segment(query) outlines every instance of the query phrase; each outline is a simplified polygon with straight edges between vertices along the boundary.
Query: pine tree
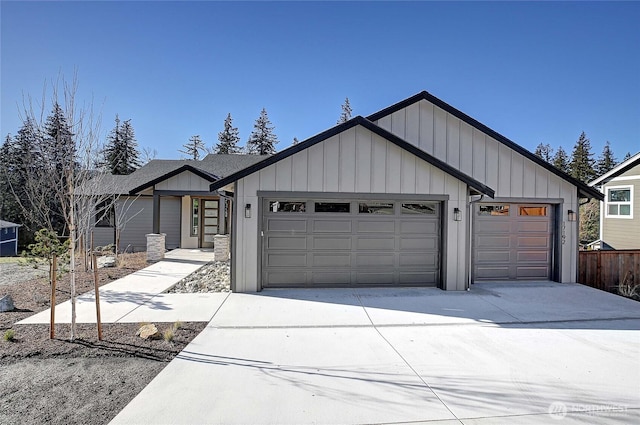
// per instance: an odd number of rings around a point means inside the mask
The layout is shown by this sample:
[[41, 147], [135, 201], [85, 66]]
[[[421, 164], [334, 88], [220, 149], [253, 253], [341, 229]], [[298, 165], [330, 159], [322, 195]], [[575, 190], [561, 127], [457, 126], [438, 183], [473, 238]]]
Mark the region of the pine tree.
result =
[[344, 102], [341, 107], [341, 114], [337, 122], [337, 124], [341, 124], [350, 120], [352, 115], [352, 111], [348, 97], [346, 97]]
[[115, 126], [109, 134], [107, 138], [107, 142], [103, 152], [105, 165], [113, 175], [128, 175], [140, 167], [140, 154], [137, 147], [137, 142], [135, 138], [135, 133], [130, 120], [125, 120], [121, 125], [118, 115], [115, 116]]
[[555, 155], [554, 155], [551, 163], [555, 167], [567, 173], [568, 173], [569, 169], [569, 158], [565, 150], [560, 146], [556, 151]]
[[247, 151], [250, 154], [266, 155], [276, 153], [275, 146], [278, 142], [277, 136], [273, 133], [274, 129], [269, 119], [265, 108], [263, 108], [258, 119], [256, 121], [254, 125], [254, 129], [249, 138], [246, 145]]
[[585, 132], [582, 132], [574, 147], [569, 165], [569, 174], [576, 179], [586, 183], [592, 180], [596, 177], [596, 173], [594, 170], [595, 161], [591, 152], [590, 140], [586, 136]]
[[627, 152], [622, 161], [623, 162], [624, 162], [630, 159], [632, 156], [630, 152]]
[[223, 131], [218, 133], [218, 137], [219, 143], [216, 145], [215, 152], [219, 154], [235, 154], [240, 152], [240, 148], [237, 146], [240, 140], [238, 128], [233, 126], [233, 122], [230, 112], [224, 122], [224, 127]]
[[552, 147], [548, 144], [546, 144], [540, 143], [536, 148], [534, 154], [546, 161], [546, 162], [551, 163], [552, 161], [553, 151]]
[[13, 188], [19, 189], [16, 180], [18, 176], [16, 169], [17, 160], [14, 147], [14, 138], [8, 133], [0, 149], [0, 219], [12, 222], [19, 223], [23, 222], [20, 212], [20, 209], [15, 196], [13, 194]]
[[184, 145], [185, 150], [179, 150], [179, 152], [183, 153], [189, 156], [188, 160], [189, 159], [196, 160], [200, 160], [200, 151], [206, 151], [205, 143], [201, 139], [199, 135], [193, 135], [189, 140], [189, 142]]
[[609, 140], [605, 144], [605, 145], [601, 154], [596, 163], [596, 171], [598, 177], [603, 175], [612, 169], [618, 164], [611, 149]]

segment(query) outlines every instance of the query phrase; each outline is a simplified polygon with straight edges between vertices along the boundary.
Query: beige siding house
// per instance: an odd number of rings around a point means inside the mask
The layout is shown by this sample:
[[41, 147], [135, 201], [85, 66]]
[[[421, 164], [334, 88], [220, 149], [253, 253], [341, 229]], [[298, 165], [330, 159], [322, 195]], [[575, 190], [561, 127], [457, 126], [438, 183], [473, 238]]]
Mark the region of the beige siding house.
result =
[[592, 182], [588, 185], [601, 189], [605, 199], [601, 202], [600, 215], [600, 241], [601, 247], [618, 250], [625, 249], [640, 249], [640, 152], [620, 164], [610, 171]]
[[600, 193], [556, 169], [508, 139], [425, 91], [367, 117], [357, 117], [211, 184], [211, 191], [224, 190], [234, 196], [232, 244], [232, 289], [240, 293], [275, 287], [392, 286], [434, 286], [449, 290], [465, 290], [475, 281], [507, 281], [548, 280], [571, 283], [576, 281], [578, 241], [576, 212], [581, 198], [603, 199]]

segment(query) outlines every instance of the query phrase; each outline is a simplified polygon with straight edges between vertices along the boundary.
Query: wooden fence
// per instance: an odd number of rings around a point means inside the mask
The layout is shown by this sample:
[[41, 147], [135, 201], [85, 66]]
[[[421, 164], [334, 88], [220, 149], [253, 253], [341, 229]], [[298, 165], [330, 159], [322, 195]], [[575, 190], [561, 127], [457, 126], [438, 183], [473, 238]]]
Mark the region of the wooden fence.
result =
[[578, 282], [595, 288], [611, 292], [615, 292], [617, 285], [627, 279], [627, 283], [640, 285], [640, 250], [601, 250], [597, 251], [579, 251], [579, 271]]

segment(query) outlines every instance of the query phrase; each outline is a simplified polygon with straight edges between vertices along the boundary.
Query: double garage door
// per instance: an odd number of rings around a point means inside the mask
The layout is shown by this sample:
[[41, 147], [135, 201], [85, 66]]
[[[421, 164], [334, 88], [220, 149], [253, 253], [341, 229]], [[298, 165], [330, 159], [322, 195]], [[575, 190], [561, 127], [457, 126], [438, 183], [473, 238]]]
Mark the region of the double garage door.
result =
[[554, 206], [550, 204], [481, 204], [474, 204], [474, 230], [473, 247], [474, 281], [501, 280], [553, 280], [554, 220]]
[[390, 286], [436, 286], [440, 283], [441, 203], [434, 201], [406, 200], [264, 199], [262, 207], [262, 287], [365, 286], [377, 285]]

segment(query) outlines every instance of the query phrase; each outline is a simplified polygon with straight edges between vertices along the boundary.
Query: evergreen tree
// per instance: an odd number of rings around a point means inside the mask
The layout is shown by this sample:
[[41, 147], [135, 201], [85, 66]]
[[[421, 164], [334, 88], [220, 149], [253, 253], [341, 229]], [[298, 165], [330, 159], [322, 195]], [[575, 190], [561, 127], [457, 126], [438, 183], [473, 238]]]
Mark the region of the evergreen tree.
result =
[[594, 170], [595, 161], [591, 152], [590, 140], [586, 136], [585, 132], [582, 132], [574, 147], [569, 165], [569, 174], [576, 179], [586, 183], [592, 180], [596, 177], [596, 173]]
[[108, 135], [106, 145], [103, 152], [105, 165], [113, 175], [128, 175], [140, 167], [140, 154], [138, 150], [133, 127], [132, 128], [131, 120], [127, 120], [121, 123], [117, 114], [115, 120], [115, 126]]
[[567, 173], [569, 172], [569, 158], [565, 150], [560, 146], [556, 151], [555, 155], [554, 155], [551, 163], [555, 167]]
[[346, 97], [344, 102], [341, 107], [341, 113], [339, 118], [337, 122], [337, 124], [341, 124], [351, 119], [352, 115], [352, 111], [348, 97]]
[[0, 149], [0, 219], [17, 223], [22, 223], [23, 221], [20, 213], [20, 209], [15, 196], [13, 194], [13, 188], [20, 189], [16, 183], [17, 174], [16, 169], [17, 159], [14, 152], [14, 138], [8, 133]]
[[551, 163], [552, 161], [553, 151], [552, 147], [548, 144], [546, 144], [540, 143], [536, 148], [534, 154], [546, 161], [546, 162]]
[[254, 129], [250, 136], [246, 146], [248, 154], [257, 154], [262, 155], [272, 154], [276, 153], [275, 146], [278, 142], [277, 136], [274, 133], [274, 128], [267, 115], [266, 109], [263, 108], [258, 119], [256, 121], [254, 125]]
[[193, 135], [189, 140], [189, 142], [182, 146], [186, 149], [182, 150], [178, 151], [185, 154], [189, 157], [188, 159], [196, 160], [200, 160], [200, 151], [206, 151], [205, 143], [201, 139], [199, 135]]
[[596, 163], [596, 171], [598, 177], [603, 175], [612, 169], [618, 164], [611, 149], [609, 140], [605, 145], [601, 154]]
[[240, 148], [237, 146], [240, 140], [238, 128], [233, 126], [232, 118], [229, 112], [228, 115], [224, 123], [224, 127], [223, 131], [218, 133], [218, 137], [219, 143], [216, 145], [215, 152], [219, 154], [235, 154], [240, 152]]
[[630, 152], [627, 152], [622, 161], [623, 162], [624, 162], [630, 159], [632, 156]]

